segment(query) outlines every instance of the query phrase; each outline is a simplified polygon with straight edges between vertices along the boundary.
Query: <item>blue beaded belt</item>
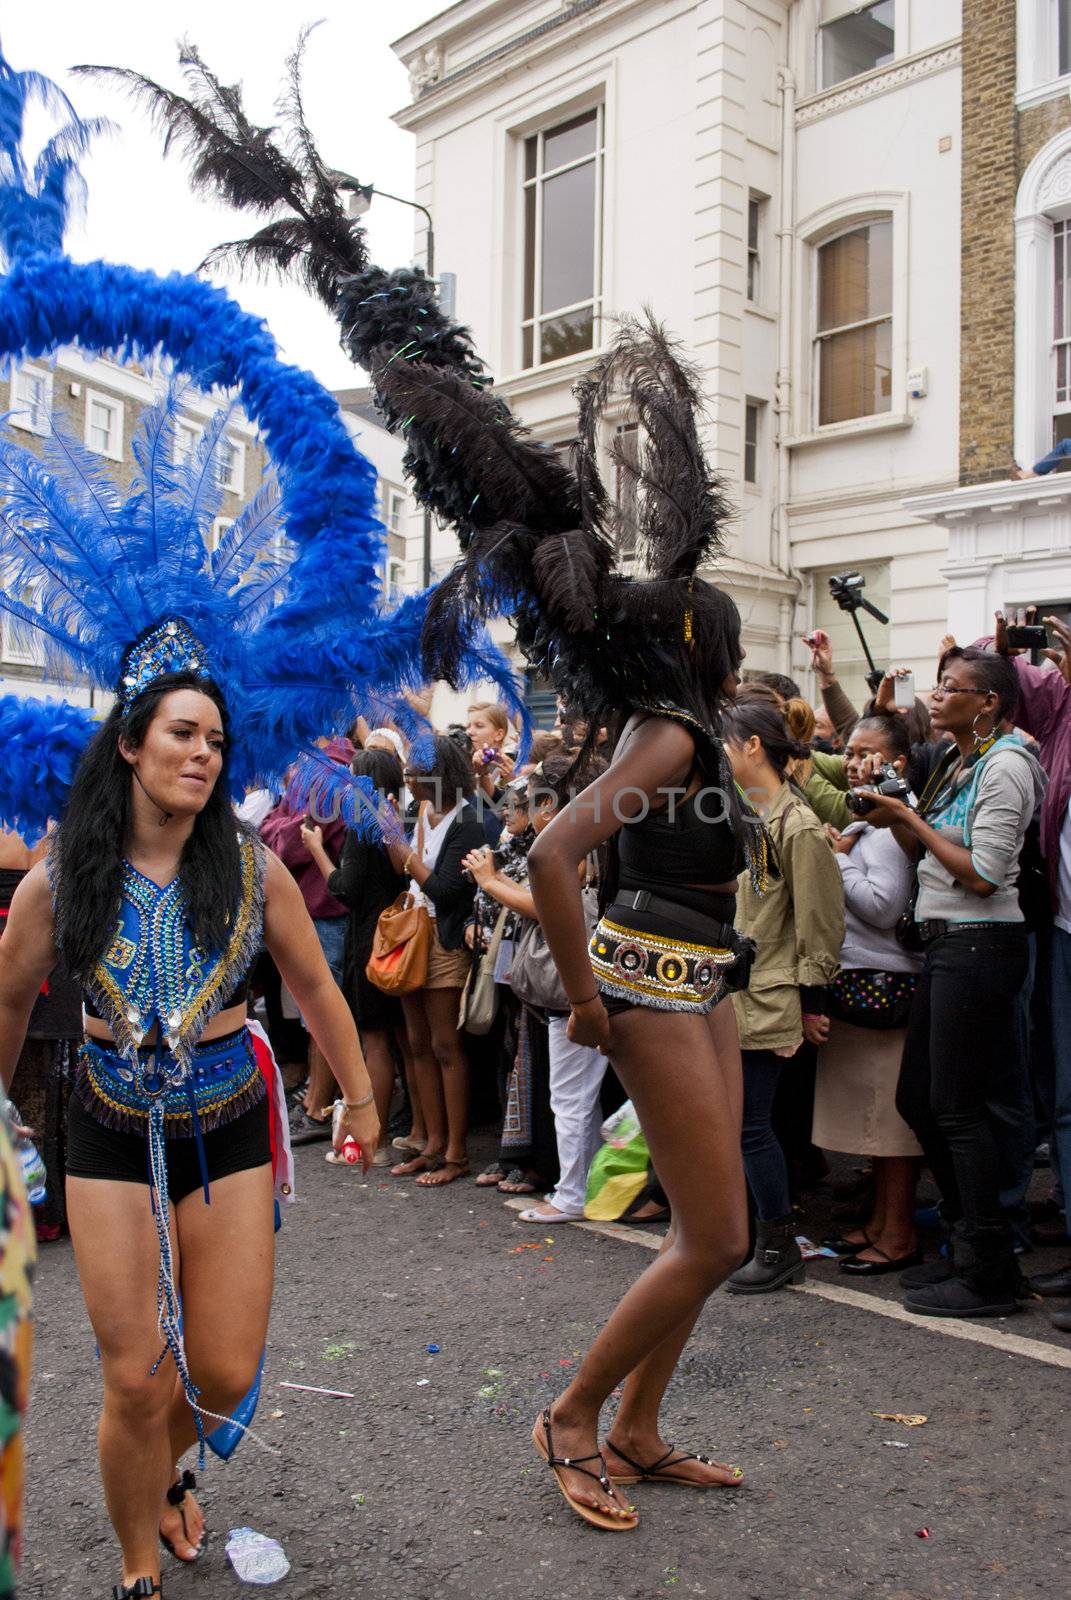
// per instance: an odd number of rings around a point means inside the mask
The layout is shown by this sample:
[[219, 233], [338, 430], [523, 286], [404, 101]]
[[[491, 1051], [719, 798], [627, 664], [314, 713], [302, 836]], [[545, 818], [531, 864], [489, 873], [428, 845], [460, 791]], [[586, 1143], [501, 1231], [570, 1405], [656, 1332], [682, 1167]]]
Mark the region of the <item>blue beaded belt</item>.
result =
[[260, 1102], [267, 1093], [248, 1031], [244, 1028], [195, 1047], [188, 1072], [168, 1050], [157, 1053], [154, 1047], [138, 1050], [136, 1066], [130, 1058], [89, 1038], [79, 1051], [76, 1085], [84, 1107], [97, 1121], [118, 1131], [144, 1133], [151, 1107], [160, 1105], [166, 1137], [195, 1137], [198, 1125], [205, 1132], [220, 1128]]

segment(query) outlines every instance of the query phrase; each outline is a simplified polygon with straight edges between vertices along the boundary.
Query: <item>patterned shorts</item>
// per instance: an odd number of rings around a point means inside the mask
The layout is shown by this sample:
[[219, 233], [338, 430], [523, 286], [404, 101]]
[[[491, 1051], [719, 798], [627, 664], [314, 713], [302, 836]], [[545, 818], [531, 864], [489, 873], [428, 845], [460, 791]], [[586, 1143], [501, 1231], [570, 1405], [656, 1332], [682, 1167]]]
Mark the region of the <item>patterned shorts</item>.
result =
[[596, 981], [603, 996], [622, 1003], [662, 1010], [702, 1015], [711, 1012], [729, 990], [729, 971], [737, 965], [738, 952], [725, 948], [713, 947], [631, 929], [605, 917], [598, 922], [591, 937], [589, 952]]

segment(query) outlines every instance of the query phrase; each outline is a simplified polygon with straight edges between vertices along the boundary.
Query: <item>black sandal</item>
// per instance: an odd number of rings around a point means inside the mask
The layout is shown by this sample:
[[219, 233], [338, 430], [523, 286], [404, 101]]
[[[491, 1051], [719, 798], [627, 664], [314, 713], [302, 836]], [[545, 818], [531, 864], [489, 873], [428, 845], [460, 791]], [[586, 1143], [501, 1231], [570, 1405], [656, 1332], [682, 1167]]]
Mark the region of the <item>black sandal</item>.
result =
[[[607, 1443], [617, 1457], [633, 1469], [634, 1475], [611, 1474], [613, 1484], [630, 1485], [646, 1481], [658, 1482], [700, 1489], [716, 1487], [738, 1487], [743, 1481], [743, 1469], [716, 1462], [702, 1454], [677, 1450], [673, 1445], [662, 1457], [648, 1466], [643, 1466], [625, 1453], [608, 1438]], [[725, 1485], [706, 1483], [672, 1472], [673, 1468], [692, 1460], [711, 1467], [720, 1467], [732, 1474], [732, 1482]]]
[[[166, 1496], [168, 1504], [179, 1510], [183, 1531], [183, 1537], [186, 1542], [193, 1545], [189, 1538], [185, 1513], [183, 1506], [187, 1493], [197, 1489], [196, 1476], [189, 1469], [183, 1471], [180, 1477], [168, 1490]], [[171, 1556], [187, 1565], [191, 1565], [202, 1555], [208, 1540], [207, 1528], [202, 1532], [201, 1541], [195, 1548], [195, 1554], [191, 1557], [179, 1557], [170, 1539], [163, 1532], [159, 1533], [160, 1542]]]
[[152, 1595], [158, 1595], [162, 1597], [162, 1588], [149, 1577], [143, 1577], [136, 1580], [133, 1584], [128, 1586], [121, 1583], [112, 1587], [112, 1600], [151, 1600]]
[[[627, 1531], [637, 1527], [638, 1519], [630, 1507], [628, 1517], [617, 1517], [576, 1500], [565, 1485], [560, 1475], [562, 1469], [578, 1472], [596, 1481], [612, 1501], [618, 1500], [614, 1486], [607, 1473], [605, 1460], [599, 1452], [579, 1458], [557, 1457], [553, 1452], [550, 1408], [546, 1407], [542, 1413], [543, 1439], [539, 1437], [538, 1426], [533, 1429], [532, 1439], [538, 1452], [552, 1470], [561, 1493], [573, 1510], [592, 1526], [607, 1531]], [[581, 1463], [594, 1460], [599, 1463], [599, 1472], [594, 1471]]]

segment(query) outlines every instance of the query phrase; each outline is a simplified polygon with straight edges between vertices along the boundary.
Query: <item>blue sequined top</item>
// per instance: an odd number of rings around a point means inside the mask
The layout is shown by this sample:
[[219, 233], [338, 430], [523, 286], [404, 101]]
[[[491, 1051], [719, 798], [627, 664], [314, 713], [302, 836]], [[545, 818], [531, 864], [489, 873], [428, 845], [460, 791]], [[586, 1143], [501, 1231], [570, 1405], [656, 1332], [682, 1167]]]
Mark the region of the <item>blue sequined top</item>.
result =
[[185, 1066], [208, 1020], [228, 1002], [260, 949], [263, 929], [263, 881], [266, 856], [259, 842], [243, 834], [240, 845], [243, 892], [230, 922], [229, 940], [222, 950], [199, 949], [187, 921], [184, 897], [178, 876], [163, 888], [125, 862], [120, 916], [113, 938], [95, 968], [87, 987], [99, 1015], [109, 1024], [116, 1045], [124, 1055], [133, 1056], [158, 1021], [167, 1048]]

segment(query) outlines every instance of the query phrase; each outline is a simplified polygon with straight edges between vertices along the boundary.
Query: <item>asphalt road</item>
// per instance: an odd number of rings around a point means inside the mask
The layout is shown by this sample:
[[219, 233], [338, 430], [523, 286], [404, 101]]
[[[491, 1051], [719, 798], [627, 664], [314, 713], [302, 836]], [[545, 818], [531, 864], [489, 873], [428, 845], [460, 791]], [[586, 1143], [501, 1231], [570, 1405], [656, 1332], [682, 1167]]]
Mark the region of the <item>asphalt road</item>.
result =
[[[360, 1593], [362, 1600], [641, 1600], [669, 1594], [750, 1600], [811, 1596], [1010, 1600], [1071, 1592], [1071, 1433], [1066, 1416], [1070, 1371], [1003, 1345], [1008, 1335], [1071, 1354], [1039, 1305], [1004, 1323], [987, 1324], [998, 1348], [943, 1335], [932, 1322], [895, 1322], [866, 1308], [789, 1291], [750, 1300], [712, 1297], [668, 1397], [667, 1436], [747, 1469], [746, 1487], [700, 1494], [670, 1487], [639, 1487], [640, 1529], [620, 1536], [587, 1530], [568, 1510], [528, 1441], [534, 1414], [558, 1389], [609, 1308], [651, 1256], [640, 1244], [565, 1226], [536, 1231], [518, 1221], [497, 1195], [466, 1183], [435, 1191], [327, 1166], [320, 1145], [298, 1152], [300, 1200], [289, 1208], [281, 1240], [270, 1349], [258, 1427], [280, 1452], [274, 1457], [244, 1443], [231, 1464], [209, 1466], [203, 1499], [215, 1538], [196, 1569], [165, 1561], [166, 1600], [201, 1600], [243, 1592], [222, 1550], [228, 1528], [248, 1524], [282, 1540], [293, 1568], [275, 1592], [289, 1600]], [[22, 1600], [104, 1600], [119, 1573], [94, 1467], [97, 1367], [67, 1243], [44, 1248], [37, 1283], [39, 1327], [29, 1433], [29, 1506]], [[285, 1380], [354, 1392], [351, 1401], [280, 1388]], [[926, 1414], [918, 1429], [875, 1419], [872, 1412]], [[809, 1274], [811, 1286], [838, 1283], [835, 1265], [823, 1262]], [[1033, 1256], [1030, 1271], [1060, 1258]]]

